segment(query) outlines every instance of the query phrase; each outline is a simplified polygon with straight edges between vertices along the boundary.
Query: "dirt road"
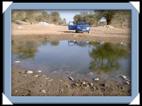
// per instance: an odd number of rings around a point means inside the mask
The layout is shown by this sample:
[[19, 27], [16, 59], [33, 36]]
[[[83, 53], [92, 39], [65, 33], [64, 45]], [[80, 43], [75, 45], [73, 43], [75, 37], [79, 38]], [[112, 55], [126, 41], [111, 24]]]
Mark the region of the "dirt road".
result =
[[12, 26], [12, 34], [13, 36], [32, 35], [39, 35], [48, 36], [58, 39], [72, 39], [77, 40], [79, 39], [84, 40], [82, 39], [91, 40], [107, 41], [112, 42], [129, 42], [130, 40], [130, 29], [126, 28], [120, 29], [121, 28], [116, 28], [112, 26], [108, 25], [109, 26], [105, 26], [91, 27], [90, 33], [75, 33], [75, 31], [69, 31], [67, 26], [62, 26], [51, 24], [46, 25], [36, 24], [19, 25], [13, 23]]

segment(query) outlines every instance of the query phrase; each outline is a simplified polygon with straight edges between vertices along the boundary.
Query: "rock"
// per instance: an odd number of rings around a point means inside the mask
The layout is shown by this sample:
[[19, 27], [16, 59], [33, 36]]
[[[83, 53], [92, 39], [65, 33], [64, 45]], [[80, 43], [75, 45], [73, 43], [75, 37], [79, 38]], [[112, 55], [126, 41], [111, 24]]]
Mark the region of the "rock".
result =
[[93, 75], [95, 74], [92, 72], [87, 73], [92, 76]]
[[43, 71], [39, 70], [37, 71], [40, 73]]
[[24, 74], [22, 75], [25, 77], [28, 75]]
[[42, 75], [42, 77], [46, 78], [47, 76], [46, 75]]
[[94, 84], [93, 83], [90, 83], [88, 84], [92, 87]]
[[34, 77], [39, 77], [39, 75], [35, 75]]
[[100, 79], [98, 77], [93, 79], [94, 81], [98, 81]]
[[120, 42], [121, 45], [123, 45], [123, 42]]
[[73, 77], [69, 76], [68, 78], [72, 81], [74, 81]]
[[69, 84], [65, 84], [65, 87], [69, 88], [71, 86]]
[[86, 88], [90, 87], [88, 86], [90, 85], [86, 84]]
[[28, 69], [27, 74], [32, 74], [34, 72], [30, 70], [29, 71]]
[[93, 90], [96, 90], [98, 88], [94, 87], [93, 86]]
[[80, 85], [77, 83], [72, 83], [72, 87], [76, 87]]
[[100, 43], [101, 45], [105, 43], [106, 42], [102, 41]]
[[128, 85], [130, 85], [130, 82], [128, 81], [124, 82]]
[[17, 60], [16, 62], [15, 60], [15, 63], [19, 63], [21, 62]]
[[81, 83], [84, 85], [87, 83], [84, 81]]
[[21, 26], [16, 27], [19, 29], [23, 29], [23, 27]]
[[57, 71], [53, 71], [52, 73], [57, 73]]
[[124, 80], [128, 80], [128, 78], [124, 75], [120, 75], [120, 77]]
[[54, 80], [52, 79], [51, 79], [47, 81], [49, 81], [50, 82]]
[[42, 93], [46, 93], [46, 90], [42, 89], [44, 90], [41, 90]]
[[64, 90], [62, 87], [60, 90], [60, 92], [61, 94]]
[[75, 86], [79, 86], [79, 84], [77, 83], [75, 83]]
[[121, 40], [120, 45], [125, 46], [127, 46], [127, 42], [126, 44], [123, 40], [122, 42]]
[[105, 87], [105, 84], [103, 83], [101, 84], [100, 85], [100, 86]]
[[84, 81], [81, 83], [83, 87], [88, 88], [89, 87], [89, 83], [86, 82]]
[[50, 78], [47, 77], [44, 79], [48, 80]]
[[89, 41], [86, 41], [87, 44], [89, 44]]

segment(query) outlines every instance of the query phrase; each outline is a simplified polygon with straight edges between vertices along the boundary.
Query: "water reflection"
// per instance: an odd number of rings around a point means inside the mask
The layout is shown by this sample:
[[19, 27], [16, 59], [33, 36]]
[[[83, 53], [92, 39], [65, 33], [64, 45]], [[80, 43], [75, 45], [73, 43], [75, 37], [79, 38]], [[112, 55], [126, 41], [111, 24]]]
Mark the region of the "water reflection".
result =
[[69, 40], [68, 43], [69, 46], [76, 46], [85, 47], [89, 44], [88, 43], [87, 41], [79, 41], [73, 40]]
[[54, 46], [58, 46], [59, 45], [59, 41], [47, 41], [50, 42], [51, 45]]
[[120, 58], [128, 56], [128, 50], [123, 47], [119, 45], [113, 45], [110, 43], [106, 43], [99, 45], [95, 43], [91, 43], [94, 45], [96, 45], [95, 48], [94, 47], [90, 53], [89, 54], [91, 58], [92, 56], [92, 60], [90, 64], [89, 68], [93, 70], [97, 70], [107, 72], [111, 71], [115, 69], [116, 71], [119, 68], [118, 59], [120, 59]]
[[37, 44], [35, 42], [31, 41], [23, 42], [25, 41], [21, 42], [17, 42], [16, 44], [16, 41], [13, 45], [13, 50], [15, 54], [18, 54], [18, 57], [22, 59], [34, 58], [32, 57], [34, 57], [36, 52], [37, 52]]
[[[22, 62], [23, 67], [30, 68], [32, 67], [39, 68], [42, 70], [53, 70], [57, 69], [64, 70], [65, 65], [66, 66], [70, 67], [66, 70], [70, 70], [78, 72], [87, 72], [91, 70], [91, 71], [98, 72], [113, 72], [113, 70], [124, 69], [121, 71], [126, 70], [128, 70], [127, 67], [123, 67], [123, 66], [119, 61], [121, 58], [125, 60], [129, 59], [124, 57], [130, 56], [128, 54], [128, 48], [118, 44], [104, 43], [96, 42], [90, 41], [92, 42], [84, 41], [74, 41], [76, 40], [70, 41], [60, 41], [44, 39], [40, 40], [21, 40], [23, 39], [16, 41], [12, 41], [12, 43], [13, 47], [12, 47], [14, 55], [16, 55], [16, 59], [24, 59], [23, 64]], [[122, 62], [126, 64], [126, 66], [129, 66], [129, 62], [128, 64], [126, 60]]]

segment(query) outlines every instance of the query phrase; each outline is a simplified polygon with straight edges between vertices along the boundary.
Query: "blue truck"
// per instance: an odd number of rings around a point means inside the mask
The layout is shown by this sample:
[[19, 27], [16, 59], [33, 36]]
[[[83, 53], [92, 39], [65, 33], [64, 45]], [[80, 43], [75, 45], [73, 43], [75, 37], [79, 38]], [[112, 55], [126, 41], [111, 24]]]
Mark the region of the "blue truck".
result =
[[76, 33], [81, 32], [88, 32], [89, 34], [91, 26], [88, 24], [84, 22], [80, 22], [76, 23], [73, 22], [69, 22], [68, 27], [69, 30], [75, 30]]

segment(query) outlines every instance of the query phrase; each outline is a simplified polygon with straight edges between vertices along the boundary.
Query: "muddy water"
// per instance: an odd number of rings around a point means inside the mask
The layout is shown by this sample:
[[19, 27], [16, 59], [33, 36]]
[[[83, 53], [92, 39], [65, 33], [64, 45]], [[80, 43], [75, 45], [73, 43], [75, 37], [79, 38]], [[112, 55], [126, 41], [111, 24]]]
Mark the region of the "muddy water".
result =
[[[130, 70], [131, 72], [130, 65], [130, 50], [128, 45], [114, 44], [101, 42], [101, 43], [97, 42], [77, 41], [70, 41], [66, 40], [58, 41], [50, 41], [34, 42], [29, 40], [27, 41], [13, 41], [12, 44], [13, 53], [12, 56], [12, 64], [25, 69], [26, 70], [31, 70], [35, 71], [42, 70], [43, 73], [47, 74], [51, 74], [62, 75], [63, 77], [67, 74], [69, 74], [75, 78], [82, 78], [91, 79], [97, 77], [104, 79], [112, 79], [119, 80], [119, 76], [122, 74], [127, 76], [130, 80]], [[21, 61], [17, 64], [16, 61]]]

